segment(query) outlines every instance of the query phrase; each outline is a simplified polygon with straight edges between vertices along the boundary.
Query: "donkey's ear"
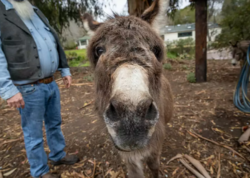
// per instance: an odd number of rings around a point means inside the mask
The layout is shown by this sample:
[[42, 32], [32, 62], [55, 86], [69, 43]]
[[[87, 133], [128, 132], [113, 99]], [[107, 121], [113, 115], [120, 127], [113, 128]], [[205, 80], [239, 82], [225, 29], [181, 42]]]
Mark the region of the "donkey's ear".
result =
[[142, 19], [146, 21], [159, 33], [161, 28], [164, 26], [165, 26], [166, 18], [167, 18], [166, 13], [167, 15], [167, 9], [169, 4], [169, 0], [154, 0], [152, 4], [149, 8], [145, 10], [141, 17]]
[[100, 23], [94, 20], [92, 16], [90, 14], [86, 13], [83, 15], [81, 15], [81, 16], [85, 30], [87, 31], [90, 36], [93, 36], [95, 32], [102, 24], [103, 23]]

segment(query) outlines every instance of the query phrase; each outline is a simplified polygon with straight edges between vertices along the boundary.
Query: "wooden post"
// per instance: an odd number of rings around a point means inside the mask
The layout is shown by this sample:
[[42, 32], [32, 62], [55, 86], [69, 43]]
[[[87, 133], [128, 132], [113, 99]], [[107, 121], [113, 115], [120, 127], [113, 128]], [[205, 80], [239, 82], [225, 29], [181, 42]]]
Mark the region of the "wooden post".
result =
[[207, 0], [196, 0], [195, 3], [195, 15], [196, 21], [195, 25], [196, 31], [196, 59], [195, 64], [196, 64], [195, 68], [195, 72], [196, 82], [203, 82], [207, 81]]

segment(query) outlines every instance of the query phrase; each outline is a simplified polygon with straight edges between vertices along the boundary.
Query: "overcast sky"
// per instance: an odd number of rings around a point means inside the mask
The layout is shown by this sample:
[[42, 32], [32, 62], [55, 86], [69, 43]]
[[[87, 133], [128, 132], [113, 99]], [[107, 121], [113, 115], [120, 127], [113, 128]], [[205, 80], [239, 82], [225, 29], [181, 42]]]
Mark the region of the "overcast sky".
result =
[[[104, 11], [106, 15], [104, 16], [108, 15], [111, 15], [112, 13], [112, 11], [118, 13], [118, 14], [122, 14], [127, 13], [127, 0], [114, 0], [116, 1], [112, 1], [112, 6], [108, 6], [104, 8]], [[189, 0], [183, 0], [183, 1], [180, 5], [179, 3], [180, 8], [183, 8], [187, 6], [188, 4], [189, 6]], [[99, 18], [101, 19], [97, 19], [100, 21], [104, 20], [106, 18]], [[104, 0], [98, 0], [101, 2]]]

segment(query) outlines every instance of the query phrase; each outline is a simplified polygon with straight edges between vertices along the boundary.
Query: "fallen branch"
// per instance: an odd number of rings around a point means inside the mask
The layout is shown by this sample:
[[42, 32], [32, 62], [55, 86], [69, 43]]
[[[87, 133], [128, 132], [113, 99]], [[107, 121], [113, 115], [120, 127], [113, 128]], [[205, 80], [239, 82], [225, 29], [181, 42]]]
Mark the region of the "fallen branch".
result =
[[172, 173], [173, 178], [177, 172], [180, 168], [181, 167], [177, 167]]
[[196, 138], [200, 138], [199, 137], [195, 135], [191, 132], [187, 131], [190, 135]]
[[77, 84], [70, 84], [73, 86], [78, 86], [89, 85], [93, 85], [93, 83], [79, 83]]
[[57, 82], [63, 80], [63, 78], [60, 78], [58, 79], [54, 81]]
[[215, 144], [216, 145], [223, 147], [231, 151], [237, 155], [245, 160], [246, 160], [246, 158], [236, 151], [230, 147], [225, 145], [223, 145], [219, 143], [212, 140], [206, 138], [198, 134], [188, 131], [187, 131], [192, 137], [194, 135], [200, 138]]
[[242, 145], [243, 144], [249, 140], [250, 134], [250, 128], [248, 128], [241, 136], [238, 141], [240, 145], [241, 144]]
[[22, 138], [18, 138], [20, 139], [12, 139], [14, 140], [4, 141], [1, 145], [0, 143], [0, 147], [6, 144], [7, 144], [18, 141], [22, 140]]
[[4, 177], [10, 176], [11, 174], [15, 172], [17, 168], [14, 168], [14, 169], [8, 172], [3, 174]]
[[90, 102], [85, 104], [83, 107], [79, 108], [79, 110], [83, 109], [90, 105], [95, 101], [93, 100], [91, 101]]
[[73, 174], [74, 175], [75, 175], [81, 178], [87, 178], [85, 176], [74, 171]]
[[220, 175], [221, 170], [220, 157], [220, 152], [219, 154], [219, 160], [218, 165], [219, 163], [217, 174], [217, 178], [220, 178], [221, 174]]
[[185, 168], [178, 174], [177, 178], [179, 178], [182, 173], [187, 169]]
[[110, 174], [110, 173], [113, 169], [114, 168], [110, 168], [106, 173], [104, 176], [104, 178], [109, 174]]
[[177, 154], [176, 156], [170, 159], [167, 163], [168, 164], [173, 161], [173, 160], [182, 158], [183, 156], [181, 154]]
[[193, 166], [197, 168], [195, 169], [198, 169], [200, 173], [202, 173], [205, 177], [206, 178], [211, 178], [211, 177], [199, 161], [188, 155], [184, 155]]
[[[80, 83], [78, 84], [71, 84], [71, 86], [80, 86], [89, 85], [93, 85], [93, 83]], [[66, 87], [63, 85], [59, 85], [59, 87]]]
[[243, 145], [242, 147], [247, 151], [250, 153], [250, 150], [247, 146]]
[[[202, 175], [190, 166], [183, 158], [183, 155], [179, 154], [176, 155], [176, 156], [170, 159], [167, 163], [168, 164], [172, 161], [176, 159], [179, 159], [182, 164], [199, 178], [201, 177], [204, 178], [211, 178], [207, 171], [205, 169], [199, 161], [195, 159], [190, 156], [186, 155], [184, 155], [184, 157], [188, 159], [189, 162], [190, 160], [190, 163], [196, 167], [203, 175]], [[205, 177], [202, 176], [204, 175]]]
[[3, 178], [2, 172], [0, 170], [0, 178]]
[[81, 161], [74, 166], [72, 167], [75, 169], [80, 168], [78, 167], [83, 167], [85, 163], [87, 160], [85, 159]]
[[200, 178], [206, 178], [198, 172], [189, 165], [185, 160], [181, 158], [180, 161], [183, 165], [197, 177]]
[[92, 178], [96, 177], [95, 176], [96, 166], [96, 161], [94, 159], [94, 163], [92, 164], [94, 164], [93, 173], [91, 177]]

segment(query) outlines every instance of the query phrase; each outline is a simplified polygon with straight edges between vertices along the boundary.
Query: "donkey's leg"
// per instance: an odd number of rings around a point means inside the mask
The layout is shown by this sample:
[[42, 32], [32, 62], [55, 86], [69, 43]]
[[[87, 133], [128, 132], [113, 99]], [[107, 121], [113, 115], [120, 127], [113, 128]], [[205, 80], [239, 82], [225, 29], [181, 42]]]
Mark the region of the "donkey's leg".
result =
[[158, 153], [156, 154], [151, 154], [149, 158], [147, 160], [147, 164], [153, 175], [153, 178], [158, 178], [162, 177], [160, 175], [160, 154]]
[[143, 165], [141, 161], [139, 160], [130, 160], [125, 164], [127, 165], [128, 173], [128, 178], [144, 178]]

